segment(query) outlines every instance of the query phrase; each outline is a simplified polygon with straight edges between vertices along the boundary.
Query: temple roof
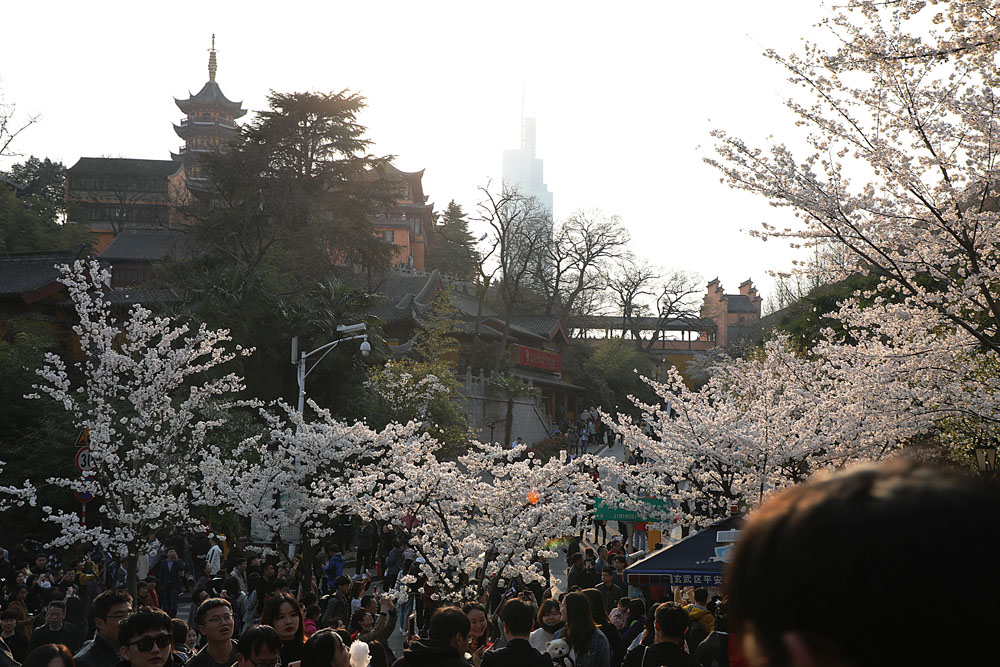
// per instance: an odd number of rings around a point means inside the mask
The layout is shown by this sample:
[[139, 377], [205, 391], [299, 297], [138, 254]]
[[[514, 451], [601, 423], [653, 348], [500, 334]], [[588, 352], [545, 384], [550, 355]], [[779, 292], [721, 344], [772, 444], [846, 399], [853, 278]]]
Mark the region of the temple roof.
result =
[[172, 125], [176, 134], [181, 138], [186, 140], [191, 136], [215, 136], [227, 139], [236, 135], [238, 131], [235, 125], [229, 125], [216, 121], [189, 121], [179, 124]]
[[183, 167], [173, 160], [159, 160], [124, 158], [96, 158], [84, 157], [66, 171], [72, 176], [96, 176], [143, 175], [166, 178], [175, 174]]
[[236, 119], [248, 113], [242, 107], [242, 102], [234, 102], [225, 97], [216, 81], [210, 79], [196, 95], [190, 96], [185, 100], [179, 100], [175, 98], [175, 102], [182, 112], [188, 114], [197, 108], [210, 107], [221, 107], [229, 109]]
[[749, 297], [739, 294], [730, 294], [725, 295], [727, 307], [727, 312], [732, 313], [752, 313], [756, 314], [758, 312], [751, 301]]
[[161, 261], [167, 259], [177, 259], [191, 256], [194, 251], [192, 242], [189, 236], [181, 231], [170, 229], [137, 229], [125, 227], [115, 238], [105, 251], [100, 255], [100, 259], [107, 261]]
[[70, 250], [59, 251], [12, 253], [0, 253], [0, 297], [19, 296], [55, 282], [62, 276], [56, 266], [71, 263], [85, 254], [83, 245]]

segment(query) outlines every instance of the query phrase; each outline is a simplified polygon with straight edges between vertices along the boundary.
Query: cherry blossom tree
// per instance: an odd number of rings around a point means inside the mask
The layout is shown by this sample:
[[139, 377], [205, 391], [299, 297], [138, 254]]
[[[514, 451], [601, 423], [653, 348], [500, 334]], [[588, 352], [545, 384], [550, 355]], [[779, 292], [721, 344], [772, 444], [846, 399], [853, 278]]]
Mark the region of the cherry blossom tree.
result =
[[110, 280], [110, 272], [93, 260], [60, 267], [79, 322], [72, 328], [84, 357], [71, 371], [58, 355], [47, 353], [34, 399], [44, 394], [59, 402], [72, 416], [76, 426], [89, 428], [92, 466], [89, 478], [49, 478], [48, 483], [94, 495], [104, 518], [101, 525], [84, 526], [78, 514], [46, 507], [47, 519], [59, 525], [61, 534], [50, 545], [58, 547], [87, 542], [111, 550], [126, 563], [128, 589], [135, 594], [137, 558], [150, 532], [191, 523], [192, 490], [205, 483], [197, 464], [213, 430], [225, 423], [225, 402], [243, 389], [239, 376], [219, 372], [219, 367], [237, 356], [251, 353], [237, 345], [234, 351], [227, 351], [228, 334], [225, 330], [211, 331], [203, 325], [195, 330], [154, 314], [138, 304], [118, 318], [103, 290]]
[[723, 131], [716, 131], [718, 159], [709, 161], [721, 170], [729, 184], [767, 197], [774, 205], [794, 208], [803, 224], [783, 231], [766, 225], [759, 235], [785, 237], [807, 245], [830, 244], [850, 260], [844, 270], [872, 272], [882, 277], [886, 288], [915, 309], [932, 310], [951, 326], [966, 332], [987, 352], [1000, 353], [1000, 227], [997, 223], [1000, 194], [997, 87], [1000, 83], [995, 59], [1000, 42], [995, 0], [948, 2], [850, 0], [821, 23], [835, 35], [836, 49], [808, 43], [801, 53], [788, 56], [767, 52], [811, 98], [786, 102], [808, 131], [801, 139], [810, 148], [801, 159], [786, 144], [758, 150]]
[[[575, 531], [574, 518], [585, 520], [598, 493], [597, 486], [587, 469], [595, 463], [590, 456], [570, 462], [564, 455], [545, 462], [524, 454], [524, 447], [508, 449], [501, 445], [472, 442], [468, 453], [450, 462], [404, 456], [397, 462], [395, 483], [386, 488], [385, 503], [395, 509], [390, 514], [403, 520], [412, 534], [410, 545], [423, 560], [418, 571], [441, 599], [456, 600], [473, 598], [493, 586], [506, 586], [516, 580], [526, 584], [543, 581], [541, 567], [533, 564], [536, 556], [550, 558], [556, 555], [545, 543]], [[417, 579], [413, 574], [404, 583]]]
[[[37, 497], [35, 488], [30, 481], [25, 480], [20, 487], [9, 485], [0, 485], [0, 512], [26, 505], [35, 506]], [[0, 473], [2, 473], [5, 463], [0, 460]]]
[[[937, 336], [918, 326], [911, 335], [909, 353], [903, 355], [892, 343], [913, 320], [901, 305], [897, 317], [877, 320], [868, 334], [849, 344], [837, 343], [830, 331], [809, 357], [796, 356], [788, 339], [780, 336], [768, 341], [761, 353], [748, 359], [726, 360], [715, 368], [707, 384], [698, 391], [689, 390], [676, 370], [669, 372], [665, 384], [646, 379], [660, 399], [655, 405], [635, 401], [643, 414], [639, 422], [621, 415], [614, 427], [623, 434], [626, 446], [640, 451], [647, 463], [627, 468], [622, 478], [639, 491], [671, 500], [683, 522], [698, 526], [737, 507], [743, 510], [755, 507], [770, 491], [802, 481], [818, 469], [843, 466], [859, 460], [876, 460], [889, 455], [931, 428], [941, 417], [962, 415], [971, 404], [996, 408], [997, 382], [984, 383], [966, 372], [961, 346], [942, 346]], [[845, 312], [845, 317], [858, 318], [859, 314]], [[876, 310], [864, 309], [870, 319]]]
[[437, 445], [429, 436], [420, 433], [420, 424], [413, 422], [403, 425], [393, 423], [378, 431], [361, 422], [350, 424], [337, 420], [331, 412], [309, 401], [316, 418], [309, 420], [283, 402], [276, 403], [273, 409], [260, 409], [266, 427], [261, 432], [243, 441], [234, 453], [210, 444], [206, 449], [201, 466], [210, 482], [198, 490], [198, 503], [224, 507], [240, 515], [259, 522], [275, 541], [288, 541], [289, 530], [298, 530], [304, 554], [303, 573], [309, 573], [315, 546], [335, 531], [337, 526], [333, 519], [342, 512], [369, 518], [380, 515], [384, 508], [378, 502], [379, 494], [400, 453], [414, 456], [437, 449]]

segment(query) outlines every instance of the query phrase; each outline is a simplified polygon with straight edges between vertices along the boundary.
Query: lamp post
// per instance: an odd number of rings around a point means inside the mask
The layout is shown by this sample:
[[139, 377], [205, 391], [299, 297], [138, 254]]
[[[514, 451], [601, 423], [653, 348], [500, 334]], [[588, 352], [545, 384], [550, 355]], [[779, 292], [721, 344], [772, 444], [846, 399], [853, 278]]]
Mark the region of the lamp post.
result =
[[996, 474], [997, 451], [996, 441], [984, 439], [977, 439], [974, 451], [978, 470], [983, 474], [989, 476]]
[[[360, 352], [364, 358], [370, 354], [371, 346], [367, 339], [366, 324], [362, 322], [354, 325], [338, 325], [336, 331], [344, 336], [311, 351], [298, 353], [298, 336], [292, 338], [291, 362], [296, 368], [296, 373], [298, 388], [298, 398], [297, 409], [300, 414], [304, 412], [305, 391], [305, 383], [307, 377], [325, 357], [329, 352], [342, 342], [361, 339]], [[323, 354], [307, 368], [307, 360], [319, 353]]]

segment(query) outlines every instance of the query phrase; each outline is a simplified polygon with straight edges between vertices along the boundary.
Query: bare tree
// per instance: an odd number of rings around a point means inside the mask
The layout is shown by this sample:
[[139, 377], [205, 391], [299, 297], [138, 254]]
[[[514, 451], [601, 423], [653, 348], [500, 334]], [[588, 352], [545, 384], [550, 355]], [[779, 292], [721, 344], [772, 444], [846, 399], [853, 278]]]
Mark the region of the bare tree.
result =
[[629, 241], [629, 235], [618, 216], [608, 215], [601, 211], [580, 209], [555, 227], [551, 241], [542, 252], [538, 253], [533, 274], [533, 285], [545, 298], [545, 312], [569, 319], [582, 312], [581, 304], [588, 302], [590, 294], [604, 289], [611, 262], [622, 256]]
[[[622, 318], [621, 327], [623, 338], [630, 332], [638, 350], [649, 352], [661, 334], [670, 323], [678, 321], [693, 321], [699, 316], [702, 286], [699, 277], [680, 270], [664, 271], [644, 260], [639, 260], [631, 254], [626, 254], [619, 262], [608, 283]], [[655, 318], [655, 324], [651, 327], [642, 322], [642, 318]], [[651, 331], [647, 338], [642, 334]]]
[[[498, 194], [489, 185], [479, 188], [482, 197], [477, 206], [476, 218], [489, 228], [479, 268], [480, 288], [471, 365], [478, 361], [480, 342], [480, 328], [483, 310], [490, 286], [495, 287], [504, 311], [504, 328], [500, 342], [500, 350], [504, 349], [509, 337], [510, 321], [528, 286], [530, 276], [537, 265], [537, 250], [548, 243], [551, 230], [550, 214], [535, 198], [522, 194], [516, 186], [504, 184]], [[499, 372], [502, 355], [498, 355], [494, 362], [494, 371]]]
[[0, 157], [10, 157], [20, 155], [11, 151], [11, 146], [16, 138], [25, 130], [39, 120], [37, 115], [30, 115], [22, 120], [16, 119], [16, 107], [14, 103], [6, 103], [0, 94]]

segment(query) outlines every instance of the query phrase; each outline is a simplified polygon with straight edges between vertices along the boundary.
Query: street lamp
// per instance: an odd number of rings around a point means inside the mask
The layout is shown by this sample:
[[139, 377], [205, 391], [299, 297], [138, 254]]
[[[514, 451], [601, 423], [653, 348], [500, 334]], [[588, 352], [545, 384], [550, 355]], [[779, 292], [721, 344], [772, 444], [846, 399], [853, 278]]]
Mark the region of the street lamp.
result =
[[[366, 323], [363, 322], [351, 325], [338, 325], [336, 329], [343, 337], [321, 346], [309, 352], [298, 352], [298, 336], [292, 336], [291, 364], [296, 366], [296, 372], [298, 388], [298, 400], [297, 409], [300, 414], [304, 412], [305, 388], [305, 382], [306, 378], [326, 356], [329, 352], [342, 342], [361, 339], [360, 351], [363, 357], [367, 357], [371, 351], [371, 346], [367, 339]], [[306, 360], [321, 352], [324, 353], [312, 363], [311, 367], [307, 368]]]
[[997, 448], [995, 442], [987, 440], [977, 440], [975, 447], [975, 453], [977, 466], [980, 472], [987, 475], [993, 475], [996, 471]]

